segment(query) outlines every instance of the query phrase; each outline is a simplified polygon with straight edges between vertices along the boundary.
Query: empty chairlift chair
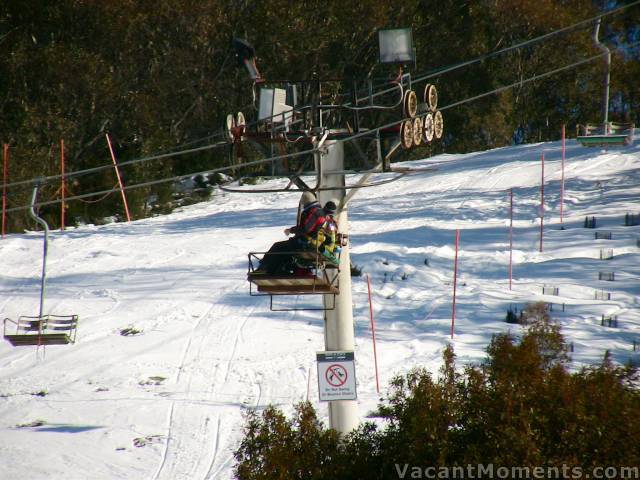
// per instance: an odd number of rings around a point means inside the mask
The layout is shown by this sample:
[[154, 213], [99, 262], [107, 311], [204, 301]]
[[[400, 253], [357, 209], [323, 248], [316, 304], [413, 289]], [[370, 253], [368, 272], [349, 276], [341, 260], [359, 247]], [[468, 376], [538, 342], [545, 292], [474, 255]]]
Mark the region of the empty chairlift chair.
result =
[[603, 147], [612, 146], [627, 146], [632, 144], [634, 139], [635, 127], [634, 123], [620, 123], [608, 122], [607, 124], [601, 125], [594, 124], [580, 125], [578, 127], [577, 141], [583, 145], [588, 147], [593, 146]]
[[73, 343], [75, 342], [76, 332], [78, 319], [77, 315], [62, 316], [54, 315], [45, 315], [41, 316], [20, 316], [17, 321], [12, 320], [8, 318], [4, 318], [4, 338], [10, 342], [13, 346], [40, 345], [59, 345]]
[[16, 320], [5, 318], [3, 324], [3, 337], [14, 346], [41, 345], [57, 345], [75, 343], [78, 320], [78, 315], [57, 315], [43, 314], [46, 274], [46, 261], [47, 257], [49, 228], [46, 222], [35, 214], [34, 208], [38, 187], [36, 186], [33, 191], [31, 206], [29, 213], [44, 229], [44, 242], [39, 315], [35, 316], [21, 316]]
[[601, 105], [601, 122], [597, 124], [578, 125], [577, 141], [583, 145], [588, 147], [595, 146], [605, 147], [616, 146], [623, 146], [632, 145], [634, 138], [635, 125], [631, 123], [619, 123], [609, 122], [609, 105], [611, 54], [609, 48], [599, 40], [599, 31], [602, 19], [598, 18], [596, 22], [592, 38], [595, 46], [604, 53], [603, 58], [605, 61], [605, 73]]

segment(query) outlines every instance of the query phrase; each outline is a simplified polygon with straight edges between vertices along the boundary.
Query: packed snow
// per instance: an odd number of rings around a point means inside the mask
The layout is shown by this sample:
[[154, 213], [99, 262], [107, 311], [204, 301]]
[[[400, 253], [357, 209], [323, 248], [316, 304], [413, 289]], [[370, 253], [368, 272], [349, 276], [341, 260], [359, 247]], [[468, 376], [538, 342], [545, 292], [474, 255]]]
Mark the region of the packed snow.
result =
[[[242, 437], [243, 411], [275, 404], [290, 412], [294, 403], [309, 398], [326, 420], [327, 406], [318, 401], [315, 353], [324, 350], [323, 314], [317, 311], [271, 312], [268, 297], [250, 297], [246, 277], [248, 252], [265, 250], [274, 242], [284, 239], [283, 229], [295, 222], [298, 196], [290, 193], [244, 194], [217, 192], [209, 202], [186, 207], [169, 215], [125, 223], [81, 227], [51, 233], [45, 313], [80, 316], [76, 344], [41, 347], [13, 347], [5, 340], [0, 345], [0, 477], [8, 479], [232, 479], [234, 451]], [[572, 346], [572, 368], [599, 362], [608, 349], [616, 362], [640, 361], [633, 341], [640, 342], [640, 226], [624, 226], [625, 213], [640, 214], [640, 146], [606, 151], [584, 148], [569, 140], [565, 170], [564, 221], [560, 223], [561, 187], [561, 147], [560, 142], [518, 146], [464, 155], [441, 155], [406, 165], [413, 167], [436, 166], [435, 171], [406, 176], [395, 182], [360, 190], [349, 204], [351, 260], [364, 274], [353, 278], [353, 290], [359, 411], [361, 418], [373, 410], [391, 378], [416, 364], [438, 370], [443, 348], [452, 342], [461, 364], [482, 361], [491, 335], [522, 328], [505, 322], [506, 310], [537, 301], [553, 303], [553, 314]], [[38, 314], [43, 233], [10, 234], [0, 241], [0, 318]], [[366, 275], [372, 283], [381, 395], [376, 392]], [[456, 228], [460, 230], [455, 337], [450, 339]], [[539, 252], [541, 161], [545, 153], [545, 205], [543, 251]], [[509, 289], [509, 189], [513, 189], [513, 285]], [[309, 298], [281, 297], [277, 301], [283, 309], [303, 305]], [[597, 229], [583, 228], [586, 216], [596, 216]], [[601, 326], [603, 317], [617, 317], [618, 327]], [[596, 239], [594, 232], [611, 232], [611, 239]], [[599, 280], [600, 275], [614, 273], [614, 281]]]

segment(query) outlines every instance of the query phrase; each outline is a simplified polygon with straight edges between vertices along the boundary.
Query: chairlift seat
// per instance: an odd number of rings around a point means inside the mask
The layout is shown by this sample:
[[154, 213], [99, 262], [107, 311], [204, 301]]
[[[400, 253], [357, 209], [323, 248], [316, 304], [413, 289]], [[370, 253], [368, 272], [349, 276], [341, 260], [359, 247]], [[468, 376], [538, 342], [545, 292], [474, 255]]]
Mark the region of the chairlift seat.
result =
[[261, 259], [257, 256], [266, 252], [249, 252], [249, 267], [247, 277], [249, 284], [257, 286], [257, 293], [253, 294], [250, 287], [250, 295], [293, 295], [326, 294], [338, 295], [337, 275], [329, 275], [326, 269], [338, 268], [338, 265], [332, 265], [321, 255], [314, 251], [295, 252], [296, 256], [303, 258], [305, 262], [309, 262], [308, 272], [294, 274], [268, 273], [256, 269], [254, 263], [258, 264]]
[[626, 123], [619, 123], [610, 122], [606, 126], [593, 124], [588, 124], [584, 126], [579, 126], [581, 133], [576, 138], [578, 142], [587, 147], [596, 146], [624, 146], [632, 144], [634, 139], [635, 125]]
[[3, 336], [7, 340], [14, 346], [53, 345], [62, 345], [71, 343], [75, 343], [78, 319], [78, 315], [70, 315], [66, 316], [56, 315], [45, 315], [41, 317], [37, 316], [20, 316], [17, 321], [7, 318], [4, 319], [4, 325]]
[[312, 273], [300, 275], [268, 275], [254, 272], [248, 273], [248, 280], [253, 283], [258, 287], [258, 292], [274, 295], [290, 295], [313, 294], [339, 294], [338, 288], [331, 283], [327, 278]]
[[334, 269], [339, 267], [339, 265], [320, 253], [310, 250], [307, 250], [296, 253], [296, 256], [300, 259], [311, 263], [314, 267], [316, 266], [320, 268]]

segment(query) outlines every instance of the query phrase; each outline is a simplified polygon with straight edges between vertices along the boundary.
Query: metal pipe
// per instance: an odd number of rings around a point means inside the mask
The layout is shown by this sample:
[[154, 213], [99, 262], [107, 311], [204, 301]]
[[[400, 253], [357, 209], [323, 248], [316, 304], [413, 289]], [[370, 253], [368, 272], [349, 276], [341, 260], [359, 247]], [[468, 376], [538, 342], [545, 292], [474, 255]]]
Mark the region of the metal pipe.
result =
[[593, 40], [596, 47], [604, 53], [606, 70], [605, 69], [603, 92], [601, 107], [601, 115], [603, 127], [603, 133], [608, 135], [608, 113], [609, 105], [610, 83], [610, 77], [611, 55], [610, 49], [599, 40], [599, 32], [602, 18], [597, 19], [593, 35]]
[[43, 259], [42, 265], [41, 288], [39, 314], [39, 318], [42, 318], [44, 309], [45, 288], [46, 278], [46, 268], [48, 245], [49, 227], [45, 220], [38, 216], [35, 212], [35, 207], [39, 184], [36, 184], [33, 190], [29, 212], [29, 215], [39, 224], [43, 227], [45, 235], [44, 236]]

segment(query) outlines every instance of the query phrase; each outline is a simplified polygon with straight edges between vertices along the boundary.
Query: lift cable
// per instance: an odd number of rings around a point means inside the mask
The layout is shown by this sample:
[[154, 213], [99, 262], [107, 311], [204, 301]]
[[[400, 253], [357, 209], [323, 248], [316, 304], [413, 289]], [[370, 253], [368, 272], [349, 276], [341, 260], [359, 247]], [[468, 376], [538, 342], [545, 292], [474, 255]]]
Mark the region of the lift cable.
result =
[[[495, 89], [439, 108], [441, 112], [457, 106], [468, 103], [493, 94], [497, 93], [556, 74], [557, 73], [577, 67], [584, 64], [589, 63], [606, 55], [606, 53], [600, 53], [583, 59], [568, 65], [554, 69], [550, 71], [527, 78]], [[345, 141], [349, 141], [376, 134], [378, 131], [387, 129], [398, 125], [405, 121], [405, 119], [401, 119], [373, 129], [355, 134], [345, 139]], [[640, 41], [630, 44], [614, 47], [613, 50], [617, 50], [631, 48], [640, 45]]]
[[[513, 50], [544, 40], [561, 33], [584, 26], [600, 18], [617, 14], [630, 7], [640, 4], [640, 0], [633, 2], [608, 11], [566, 27], [542, 35], [533, 39], [516, 44], [455, 65], [441, 68], [418, 77], [413, 81], [418, 82], [471, 65]], [[227, 141], [222, 141], [186, 150], [169, 151], [164, 153], [134, 159], [120, 163], [119, 166], [125, 166], [149, 161], [170, 158], [230, 145]], [[33, 185], [36, 181], [45, 182], [60, 180], [63, 176], [59, 174], [50, 176], [19, 181], [6, 184], [6, 188], [25, 185]], [[112, 164], [106, 164], [101, 166], [65, 173], [65, 178], [73, 178], [113, 168]], [[198, 140], [193, 140], [187, 144], [193, 144], [203, 141], [224, 136], [225, 132], [221, 131]], [[373, 97], [380, 96], [395, 90], [397, 85], [389, 89], [375, 93]], [[309, 106], [291, 109], [294, 113]], [[352, 102], [348, 102], [343, 105], [348, 108]], [[247, 126], [251, 126], [259, 122], [253, 122]]]
[[[219, 168], [159, 179], [126, 186], [122, 187], [125, 191], [143, 187], [151, 186], [166, 183], [180, 181], [200, 175], [206, 175], [223, 172], [234, 169], [245, 167], [258, 165], [278, 160], [315, 153], [319, 150], [315, 148], [308, 150], [257, 160], [236, 165], [220, 167]], [[81, 199], [113, 192], [121, 191], [119, 187], [106, 190], [84, 194], [76, 195], [64, 198], [66, 202], [77, 199]], [[38, 206], [43, 206], [57, 204], [63, 201], [59, 199], [37, 203]], [[15, 207], [5, 210], [8, 212], [29, 209], [29, 205], [28, 206]]]
[[[125, 186], [124, 190], [129, 190], [142, 187], [183, 180], [189, 178], [199, 175], [204, 175], [226, 171], [243, 167], [267, 163], [285, 158], [289, 158], [314, 153], [318, 151], [317, 149], [310, 149], [305, 151], [263, 159], [231, 166], [227, 166], [205, 171], [171, 177], [128, 186]], [[562, 71], [568, 70], [595, 60], [604, 56], [606, 53], [600, 53], [595, 55], [571, 64], [522, 80], [513, 83], [445, 106], [440, 109], [442, 111], [467, 103], [537, 80], [553, 75]], [[366, 132], [358, 133], [343, 140], [346, 142], [374, 134], [378, 131], [396, 126], [404, 120], [400, 120], [379, 127]], [[64, 200], [67, 201], [101, 195], [113, 191], [119, 191], [118, 187], [114, 189], [69, 197]], [[636, 42], [629, 45], [616, 47], [617, 50], [623, 48], [630, 48], [640, 44], [640, 42]], [[48, 205], [60, 203], [62, 200], [54, 200], [42, 203], [39, 205]], [[23, 207], [13, 207], [6, 212], [28, 209], [30, 207], [27, 206]], [[290, 189], [286, 190], [278, 189], [276, 191], [297, 191]]]
[[[540, 42], [562, 33], [585, 27], [597, 20], [609, 16], [616, 15], [629, 8], [640, 4], [640, 0], [636, 1], [599, 14], [566, 27], [555, 30], [526, 41], [495, 51], [486, 54], [476, 58], [446, 67], [439, 68], [425, 74], [417, 76], [412, 81], [417, 83], [483, 61], [520, 48]], [[365, 97], [356, 99], [355, 106], [351, 106], [351, 102], [347, 102], [338, 106], [351, 110], [355, 110], [371, 108], [370, 106], [360, 107], [356, 106], [361, 100], [369, 99], [370, 96]], [[376, 93], [371, 96], [373, 98], [392, 92], [398, 86], [394, 86]], [[309, 108], [309, 106], [302, 106], [283, 113], [295, 113]], [[223, 131], [218, 133], [204, 138], [203, 140], [225, 135]], [[385, 109], [390, 107], [384, 106], [378, 106], [377, 109]], [[247, 126], [253, 126], [259, 122], [252, 122]], [[322, 107], [337, 107], [334, 105], [326, 105]], [[196, 143], [198, 139], [191, 142]]]
[[[517, 49], [546, 40], [556, 35], [577, 29], [585, 27], [597, 20], [608, 16], [617, 14], [629, 8], [640, 4], [640, 0], [636, 1], [602, 13], [569, 26], [555, 30], [526, 41], [488, 53], [470, 60], [446, 67], [439, 68], [422, 75], [416, 76], [412, 81], [418, 83], [422, 81], [448, 73], [464, 67], [472, 65], [508, 52]], [[394, 90], [392, 87], [373, 94], [373, 97], [386, 94]]]
[[[165, 183], [179, 181], [196, 176], [228, 171], [229, 170], [272, 162], [277, 160], [315, 153], [320, 150], [314, 148], [300, 152], [272, 157], [231, 166], [227, 166], [205, 171], [182, 175], [126, 186], [123, 190], [128, 190]], [[607, 54], [600, 53], [568, 65], [525, 79], [492, 90], [443, 107], [439, 110], [446, 110], [467, 103], [537, 80], [562, 72], [593, 61]], [[366, 132], [359, 133], [346, 138], [345, 142], [351, 141], [371, 135], [381, 130], [396, 126], [405, 120], [400, 120], [379, 127]], [[64, 200], [67, 202], [76, 199], [80, 199], [100, 195], [119, 190], [119, 188], [68, 197]], [[630, 48], [640, 45], [640, 41], [627, 45], [615, 47], [615, 49]], [[63, 201], [59, 199], [40, 203], [41, 206], [61, 203]], [[29, 206], [11, 207], [7, 212], [29, 209]], [[278, 189], [272, 191], [298, 191], [291, 189], [286, 190]]]

